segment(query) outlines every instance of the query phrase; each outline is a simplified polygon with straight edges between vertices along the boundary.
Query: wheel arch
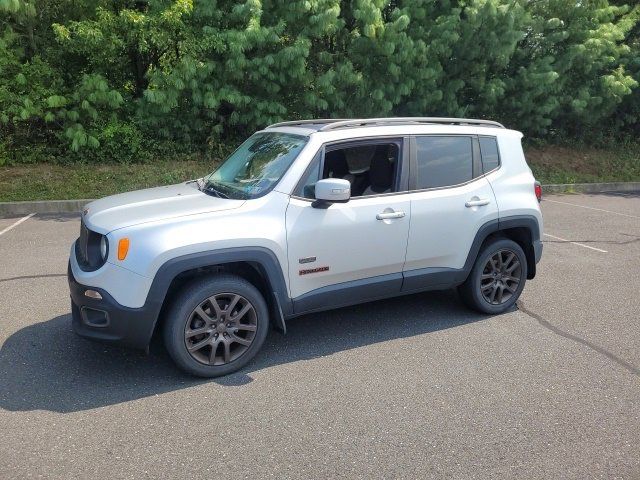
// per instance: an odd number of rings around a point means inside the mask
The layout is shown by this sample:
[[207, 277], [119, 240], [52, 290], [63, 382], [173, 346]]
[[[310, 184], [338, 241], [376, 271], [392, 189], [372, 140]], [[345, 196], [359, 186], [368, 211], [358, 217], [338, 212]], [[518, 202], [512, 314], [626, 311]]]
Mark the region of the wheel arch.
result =
[[291, 313], [291, 304], [282, 268], [277, 258], [273, 252], [263, 247], [239, 247], [207, 252], [200, 252], [173, 258], [161, 266], [155, 276], [146, 302], [157, 311], [151, 335], [155, 334], [163, 321], [165, 312], [175, 296], [186, 283], [195, 278], [223, 272], [238, 275], [253, 284], [262, 293], [269, 308], [271, 321], [277, 329], [286, 332], [285, 317]]
[[533, 279], [536, 274], [536, 266], [537, 260], [534, 245], [540, 242], [540, 229], [538, 219], [534, 216], [521, 216], [508, 217], [500, 219], [500, 233], [504, 236], [514, 241], [519, 244], [525, 253], [527, 261], [527, 279]]
[[490, 241], [495, 238], [508, 238], [514, 241], [520, 245], [525, 253], [527, 261], [527, 279], [533, 279], [536, 274], [536, 255], [534, 245], [536, 242], [540, 242], [540, 232], [539, 223], [536, 217], [532, 215], [520, 215], [516, 216], [511, 216], [493, 220], [484, 224], [478, 231], [468, 255], [463, 269], [466, 278], [470, 272], [481, 249]]

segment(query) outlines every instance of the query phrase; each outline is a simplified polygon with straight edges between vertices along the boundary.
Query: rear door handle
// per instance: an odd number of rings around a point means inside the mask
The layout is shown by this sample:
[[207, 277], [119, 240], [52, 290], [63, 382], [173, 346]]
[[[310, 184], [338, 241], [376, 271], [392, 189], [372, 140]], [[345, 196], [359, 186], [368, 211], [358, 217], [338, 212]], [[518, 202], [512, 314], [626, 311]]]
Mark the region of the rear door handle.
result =
[[405, 216], [405, 212], [401, 211], [397, 211], [395, 212], [386, 212], [380, 213], [376, 215], [377, 220], [381, 220], [392, 219], [402, 218]]
[[465, 206], [469, 208], [471, 207], [488, 205], [491, 201], [488, 199], [479, 199], [477, 200], [470, 200], [465, 203]]

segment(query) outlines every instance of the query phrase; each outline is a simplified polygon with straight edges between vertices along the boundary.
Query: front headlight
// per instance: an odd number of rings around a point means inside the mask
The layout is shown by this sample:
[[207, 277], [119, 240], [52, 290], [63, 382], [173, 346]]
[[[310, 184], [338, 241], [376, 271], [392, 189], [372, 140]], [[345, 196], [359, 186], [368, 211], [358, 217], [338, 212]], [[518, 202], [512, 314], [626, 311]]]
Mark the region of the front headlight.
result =
[[75, 243], [75, 252], [79, 267], [84, 271], [92, 271], [96, 270], [105, 264], [109, 251], [109, 244], [106, 236], [91, 230], [87, 228], [83, 221], [81, 221], [81, 229], [80, 236]]
[[101, 238], [100, 243], [100, 251], [101, 259], [103, 262], [107, 260], [106, 259], [108, 254], [108, 242], [107, 237], [103, 235]]

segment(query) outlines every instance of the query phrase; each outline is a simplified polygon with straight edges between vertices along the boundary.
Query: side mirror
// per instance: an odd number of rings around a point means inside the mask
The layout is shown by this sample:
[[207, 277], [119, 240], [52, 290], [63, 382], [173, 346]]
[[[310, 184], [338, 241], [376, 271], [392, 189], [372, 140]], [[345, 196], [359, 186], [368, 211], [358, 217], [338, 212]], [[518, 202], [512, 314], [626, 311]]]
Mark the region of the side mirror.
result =
[[311, 204], [315, 208], [328, 208], [333, 203], [345, 203], [349, 201], [351, 194], [351, 183], [347, 180], [336, 178], [326, 178], [318, 181], [315, 185], [315, 196], [316, 200]]

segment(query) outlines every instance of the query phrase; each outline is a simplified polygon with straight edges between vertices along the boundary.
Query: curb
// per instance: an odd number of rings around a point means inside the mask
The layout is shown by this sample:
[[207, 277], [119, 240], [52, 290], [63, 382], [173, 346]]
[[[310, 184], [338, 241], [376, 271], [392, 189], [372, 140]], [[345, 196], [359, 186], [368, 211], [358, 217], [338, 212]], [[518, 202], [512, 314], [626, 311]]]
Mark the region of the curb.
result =
[[4, 217], [26, 215], [33, 213], [42, 214], [80, 213], [85, 205], [93, 200], [88, 199], [80, 199], [76, 200], [52, 200], [34, 201], [12, 202], [0, 202], [0, 217]]
[[640, 191], [640, 182], [617, 182], [615, 183], [592, 183], [570, 184], [556, 184], [544, 185], [542, 186], [543, 194], [556, 193], [593, 193], [616, 192], [627, 192]]
[[[27, 215], [31, 213], [44, 214], [79, 213], [87, 203], [94, 201], [91, 199], [80, 199], [76, 200], [54, 200], [11, 202], [0, 202], [0, 217]], [[636, 191], [640, 192], [640, 182], [618, 182], [616, 183], [593, 183], [571, 184], [555, 184], [543, 185], [543, 195], [557, 193], [593, 193], [616, 192], [629, 192]]]

